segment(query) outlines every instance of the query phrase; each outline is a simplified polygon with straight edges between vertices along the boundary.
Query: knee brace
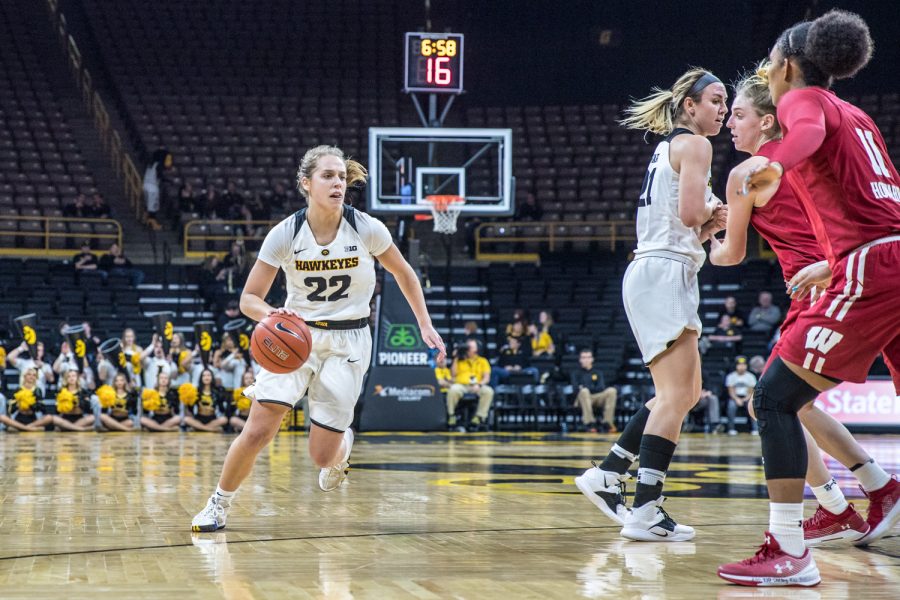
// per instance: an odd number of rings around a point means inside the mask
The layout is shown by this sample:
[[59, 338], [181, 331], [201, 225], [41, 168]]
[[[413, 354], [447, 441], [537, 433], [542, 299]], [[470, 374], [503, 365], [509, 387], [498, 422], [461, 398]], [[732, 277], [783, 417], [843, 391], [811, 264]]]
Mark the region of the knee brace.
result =
[[804, 479], [807, 469], [807, 452], [802, 428], [797, 412], [804, 406], [816, 398], [819, 392], [789, 369], [780, 358], [776, 358], [762, 376], [754, 391], [753, 406], [759, 426], [766, 479]]

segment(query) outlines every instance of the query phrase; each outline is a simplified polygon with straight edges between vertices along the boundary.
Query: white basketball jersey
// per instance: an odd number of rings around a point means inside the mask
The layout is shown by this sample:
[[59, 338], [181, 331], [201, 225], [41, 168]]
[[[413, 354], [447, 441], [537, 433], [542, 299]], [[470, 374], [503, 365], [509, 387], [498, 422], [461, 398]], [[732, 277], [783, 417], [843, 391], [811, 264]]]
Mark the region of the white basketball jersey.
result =
[[348, 320], [368, 317], [375, 284], [374, 256], [380, 255], [392, 245], [392, 238], [384, 224], [366, 214], [346, 206], [335, 240], [324, 247], [318, 244], [305, 217], [305, 210], [288, 217], [273, 228], [266, 237], [258, 254], [258, 259], [285, 272], [288, 292], [285, 306], [298, 312], [306, 321], [323, 320]]
[[[695, 263], [698, 268], [704, 263], [706, 255], [699, 239], [700, 227], [691, 228], [684, 225], [678, 214], [679, 188], [679, 174], [673, 169], [669, 160], [670, 141], [681, 132], [690, 133], [686, 130], [676, 130], [658, 145], [652, 157], [643, 183], [638, 205], [636, 224], [637, 228], [637, 248], [634, 253], [638, 255], [662, 251], [683, 255]], [[707, 204], [713, 200], [712, 191], [708, 182], [704, 200]]]

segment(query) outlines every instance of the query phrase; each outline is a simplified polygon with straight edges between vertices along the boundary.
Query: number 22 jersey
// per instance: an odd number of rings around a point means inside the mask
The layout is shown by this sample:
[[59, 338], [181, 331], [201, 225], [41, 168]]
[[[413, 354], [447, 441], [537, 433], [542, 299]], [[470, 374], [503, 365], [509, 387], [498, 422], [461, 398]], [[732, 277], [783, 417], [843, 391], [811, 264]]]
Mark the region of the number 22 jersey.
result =
[[384, 223], [345, 205], [338, 232], [334, 240], [326, 245], [319, 245], [306, 219], [306, 208], [278, 223], [267, 235], [258, 254], [258, 259], [285, 272], [288, 292], [285, 306], [298, 312], [306, 321], [323, 320], [348, 320], [368, 317], [375, 284], [374, 258], [389, 249], [392, 243], [391, 236]]

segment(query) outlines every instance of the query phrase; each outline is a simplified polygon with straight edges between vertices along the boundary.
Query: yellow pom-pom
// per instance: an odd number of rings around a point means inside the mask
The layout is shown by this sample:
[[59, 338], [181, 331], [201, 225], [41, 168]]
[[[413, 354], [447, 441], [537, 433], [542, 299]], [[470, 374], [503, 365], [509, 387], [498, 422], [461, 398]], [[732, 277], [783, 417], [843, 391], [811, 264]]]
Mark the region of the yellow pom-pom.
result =
[[198, 395], [197, 388], [190, 383], [182, 383], [178, 389], [178, 395], [181, 403], [187, 406], [192, 406], [196, 403]]
[[7, 353], [4, 347], [0, 346], [0, 368], [6, 368], [6, 365]]
[[186, 372], [186, 368], [184, 366], [185, 360], [186, 362], [190, 355], [190, 351], [186, 350], [182, 350], [178, 356], [178, 373], [182, 374]]
[[56, 396], [57, 404], [57, 412], [62, 414], [71, 412], [75, 409], [76, 396], [67, 388], [62, 388]]
[[154, 412], [160, 408], [161, 402], [160, 395], [157, 390], [150, 388], [145, 388], [142, 392], [142, 403], [144, 411]]
[[233, 391], [233, 397], [235, 404], [237, 408], [240, 412], [245, 412], [249, 410], [252, 402], [250, 398], [246, 397], [243, 393], [245, 388], [241, 387], [237, 388]]
[[116, 398], [115, 390], [109, 385], [102, 385], [95, 391], [102, 408], [110, 408], [115, 404]]
[[131, 358], [131, 362], [134, 374], [138, 375], [141, 374], [142, 366], [141, 357], [139, 353], [134, 353]]
[[20, 388], [14, 395], [17, 405], [20, 410], [30, 410], [36, 402], [36, 398], [34, 392], [25, 388]]

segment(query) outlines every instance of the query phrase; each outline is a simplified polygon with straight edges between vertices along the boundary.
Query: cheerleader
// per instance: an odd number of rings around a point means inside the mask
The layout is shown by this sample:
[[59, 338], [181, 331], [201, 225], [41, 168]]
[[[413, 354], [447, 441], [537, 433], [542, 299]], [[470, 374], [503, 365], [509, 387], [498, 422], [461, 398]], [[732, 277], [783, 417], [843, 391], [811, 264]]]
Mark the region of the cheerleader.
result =
[[229, 422], [235, 432], [241, 432], [246, 424], [246, 420], [249, 415], [251, 403], [251, 399], [243, 395], [243, 390], [254, 384], [255, 378], [252, 368], [243, 372], [241, 380], [241, 385], [233, 391], [234, 404], [233, 411], [234, 415], [230, 418]]
[[190, 382], [192, 366], [194, 355], [185, 345], [183, 337], [180, 333], [174, 333], [171, 342], [168, 359], [177, 367], [177, 374], [173, 372], [173, 385], [179, 386], [184, 383]]
[[38, 370], [32, 367], [24, 370], [19, 388], [8, 403], [8, 412], [10, 416], [6, 414], [0, 414], [0, 423], [5, 424], [10, 431], [14, 429], [20, 431], [44, 431], [46, 426], [53, 424], [53, 416], [44, 414], [42, 404], [44, 394], [38, 386]]
[[102, 386], [96, 391], [101, 407], [100, 419], [101, 423], [108, 431], [134, 431], [133, 417], [137, 411], [137, 393], [132, 387], [125, 372], [116, 373], [112, 386]]
[[142, 363], [144, 383], [144, 388], [156, 388], [158, 384], [157, 380], [160, 375], [164, 374], [169, 377], [169, 383], [171, 387], [177, 387], [172, 384], [172, 377], [177, 371], [177, 367], [168, 359], [163, 350], [162, 342], [155, 337], [153, 343], [145, 349], [142, 354]]
[[229, 422], [226, 415], [227, 410], [225, 393], [223, 389], [215, 384], [213, 372], [207, 368], [202, 371], [197, 389], [197, 400], [190, 408], [190, 413], [185, 415], [184, 424], [196, 431], [215, 432], [222, 432], [224, 426]]
[[242, 353], [239, 347], [237, 347], [232, 336], [226, 333], [222, 336], [220, 348], [213, 354], [213, 365], [217, 373], [217, 378], [219, 383], [225, 390], [226, 394], [231, 394], [235, 388], [240, 387], [238, 384], [246, 367]]
[[[55, 374], [52, 368], [51, 364], [44, 362], [45, 356], [45, 348], [43, 342], [38, 341], [36, 344], [36, 357], [30, 356], [28, 344], [24, 342], [18, 347], [10, 352], [7, 358], [8, 363], [20, 372], [20, 385], [21, 387], [25, 371], [30, 368], [34, 368], [37, 373], [37, 386], [41, 391], [42, 394], [46, 394], [47, 385], [55, 383]], [[28, 353], [28, 358], [20, 358], [21, 353]]]
[[65, 372], [63, 376], [63, 385], [56, 396], [57, 406], [57, 415], [52, 416], [53, 423], [59, 431], [88, 431], [92, 429], [95, 421], [90, 394], [83, 378], [77, 370], [72, 369]]
[[142, 426], [149, 431], [179, 431], [181, 418], [178, 395], [176, 389], [171, 386], [171, 380], [168, 372], [159, 372], [155, 381], [155, 387], [146, 387], [142, 393], [142, 402], [144, 413], [140, 420]]
[[[123, 330], [121, 341], [121, 347], [126, 359], [126, 366], [131, 382], [138, 382], [141, 374], [142, 361], [144, 356], [144, 351], [136, 342], [136, 336], [133, 328], [127, 328]], [[107, 383], [111, 384], [117, 370], [113, 368], [112, 372], [108, 375], [109, 379]]]

